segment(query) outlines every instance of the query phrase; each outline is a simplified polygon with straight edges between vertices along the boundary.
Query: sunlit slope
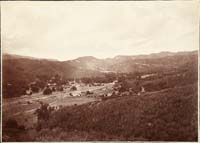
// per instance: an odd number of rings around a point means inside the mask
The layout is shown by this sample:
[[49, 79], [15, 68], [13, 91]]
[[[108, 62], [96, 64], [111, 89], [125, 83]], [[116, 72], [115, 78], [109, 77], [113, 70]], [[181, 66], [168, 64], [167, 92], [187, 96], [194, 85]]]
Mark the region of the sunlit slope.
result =
[[66, 140], [73, 140], [72, 136], [76, 136], [75, 140], [136, 140], [169, 141], [197, 141], [197, 85], [195, 84], [185, 86], [167, 89], [155, 92], [150, 92], [140, 96], [132, 96], [120, 97], [100, 102], [68, 107], [62, 109], [54, 113], [46, 123], [41, 125], [41, 129], [37, 138], [40, 140], [52, 140], [53, 137], [55, 141]]

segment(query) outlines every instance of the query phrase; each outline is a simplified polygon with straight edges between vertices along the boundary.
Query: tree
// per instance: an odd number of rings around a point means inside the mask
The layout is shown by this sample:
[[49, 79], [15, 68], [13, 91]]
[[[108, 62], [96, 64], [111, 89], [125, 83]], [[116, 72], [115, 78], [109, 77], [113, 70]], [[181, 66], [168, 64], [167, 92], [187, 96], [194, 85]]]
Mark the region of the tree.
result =
[[52, 90], [47, 86], [44, 90], [43, 93], [44, 95], [48, 95], [52, 94]]
[[77, 89], [77, 87], [75, 86], [73, 86], [69, 89], [72, 91], [78, 90]]
[[50, 115], [54, 110], [54, 107], [50, 107], [49, 104], [43, 103], [42, 102], [40, 108], [38, 108], [35, 112], [36, 116], [37, 114], [38, 121], [41, 120], [45, 120], [45, 121], [49, 119]]
[[39, 91], [39, 87], [37, 85], [33, 85], [32, 84], [31, 89], [33, 93], [38, 93]]

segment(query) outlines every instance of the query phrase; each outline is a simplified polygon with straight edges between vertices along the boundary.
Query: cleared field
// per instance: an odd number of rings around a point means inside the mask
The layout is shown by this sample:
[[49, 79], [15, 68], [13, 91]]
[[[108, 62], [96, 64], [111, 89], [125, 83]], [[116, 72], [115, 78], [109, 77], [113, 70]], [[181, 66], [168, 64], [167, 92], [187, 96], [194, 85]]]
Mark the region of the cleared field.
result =
[[[111, 91], [112, 91], [113, 82], [108, 84], [104, 84], [103, 86], [90, 86], [92, 87], [86, 86], [82, 86], [76, 85], [78, 90], [76, 91], [71, 91], [68, 89], [62, 92], [55, 92], [54, 91], [52, 95], [44, 95], [41, 93], [34, 94], [30, 96], [25, 95], [20, 97], [8, 98], [3, 99], [3, 106], [2, 110], [3, 114], [3, 124], [10, 118], [15, 118], [18, 122], [20, 125], [24, 125], [29, 128], [33, 126], [35, 122], [36, 123], [37, 119], [34, 113], [36, 109], [40, 107], [40, 103], [43, 102], [43, 103], [47, 103], [51, 106], [58, 106], [56, 107], [63, 106], [70, 106], [75, 104], [78, 105], [99, 100], [99, 98], [95, 95], [104, 94], [105, 94]], [[85, 96], [70, 96], [69, 93], [71, 93], [75, 95], [84, 92], [89, 91], [87, 90], [94, 92], [93, 96], [89, 97]]]

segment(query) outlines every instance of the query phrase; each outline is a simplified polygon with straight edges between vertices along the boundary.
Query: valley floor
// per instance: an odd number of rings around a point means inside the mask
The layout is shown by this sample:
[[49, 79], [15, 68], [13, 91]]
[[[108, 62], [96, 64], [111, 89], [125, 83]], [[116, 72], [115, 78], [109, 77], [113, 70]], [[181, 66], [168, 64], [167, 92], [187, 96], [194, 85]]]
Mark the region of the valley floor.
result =
[[[147, 92], [139, 96], [128, 96], [111, 99], [99, 102], [93, 102], [95, 101], [99, 101], [99, 98], [93, 97], [73, 97], [65, 96], [68, 92], [64, 94], [59, 93], [59, 92], [49, 96], [43, 96], [40, 94], [36, 94], [29, 97], [25, 96], [16, 98], [7, 99], [3, 99], [3, 120], [10, 117], [15, 117], [21, 126], [22, 123], [27, 129], [24, 133], [16, 134], [13, 140], [12, 135], [9, 136], [3, 131], [3, 139], [9, 141], [95, 141], [99, 140], [106, 141], [112, 141], [116, 140], [125, 141], [140, 141], [144, 140], [153, 141], [197, 141], [197, 85], [195, 84], [188, 85], [165, 89], [154, 92]], [[57, 105], [57, 106], [61, 105], [66, 106], [55, 112], [49, 120], [41, 124], [40, 131], [38, 131], [34, 128], [33, 123], [36, 123], [37, 119], [33, 113], [39, 106], [38, 100], [44, 102], [48, 103], [52, 106]], [[112, 88], [112, 84], [106, 84], [101, 87], [93, 87], [94, 93], [104, 92]], [[76, 104], [78, 106], [69, 106]]]
[[[37, 118], [34, 112], [40, 107], [40, 103], [46, 103], [50, 105], [51, 106], [57, 107], [64, 106], [78, 105], [90, 102], [98, 101], [100, 100], [97, 95], [108, 93], [113, 90], [112, 89], [113, 83], [107, 83], [109, 84], [105, 84], [102, 86], [90, 86], [92, 87], [86, 86], [78, 86], [77, 84], [78, 90], [76, 91], [71, 91], [68, 89], [62, 92], [53, 92], [52, 95], [43, 95], [42, 92], [31, 95], [25, 95], [20, 97], [8, 98], [3, 98], [2, 106], [3, 105], [2, 109], [3, 115], [3, 123], [9, 119], [10, 118], [15, 118], [19, 124], [29, 128], [33, 127], [33, 125], [37, 122]], [[85, 91], [90, 91], [94, 93], [93, 96], [70, 96], [69, 93], [75, 94], [79, 94], [82, 92], [87, 92]]]

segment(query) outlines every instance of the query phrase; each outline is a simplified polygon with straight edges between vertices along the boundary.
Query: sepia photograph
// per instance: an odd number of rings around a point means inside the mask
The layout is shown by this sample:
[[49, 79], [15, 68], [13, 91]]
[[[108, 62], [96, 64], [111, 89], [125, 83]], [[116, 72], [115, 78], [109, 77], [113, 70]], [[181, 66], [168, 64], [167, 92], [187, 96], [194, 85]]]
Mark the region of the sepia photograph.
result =
[[74, 141], [78, 142], [117, 141], [148, 142], [163, 141], [170, 142], [174, 141], [179, 142], [198, 142], [198, 65], [199, 43], [199, 1], [57, 1], [1, 1], [1, 78], [1, 141], [6, 142], [67, 142]]

